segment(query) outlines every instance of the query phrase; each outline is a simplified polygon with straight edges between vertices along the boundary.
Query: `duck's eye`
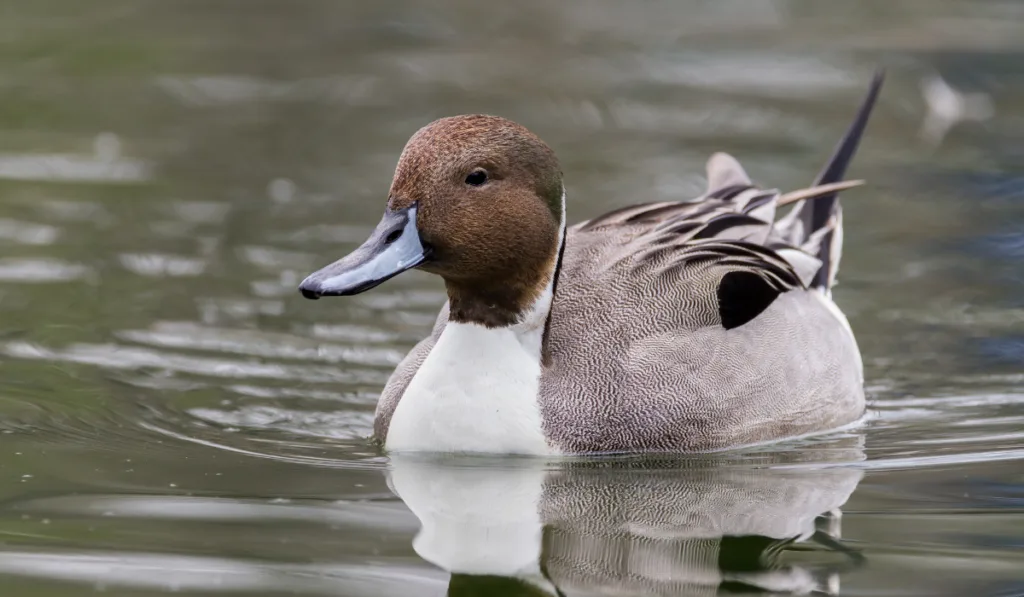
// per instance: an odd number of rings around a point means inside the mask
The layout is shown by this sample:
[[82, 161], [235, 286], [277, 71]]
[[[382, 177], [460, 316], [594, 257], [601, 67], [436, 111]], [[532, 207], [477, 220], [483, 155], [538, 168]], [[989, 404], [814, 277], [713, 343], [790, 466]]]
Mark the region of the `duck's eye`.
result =
[[476, 169], [467, 175], [465, 182], [472, 186], [482, 186], [487, 180], [487, 172], [481, 169]]

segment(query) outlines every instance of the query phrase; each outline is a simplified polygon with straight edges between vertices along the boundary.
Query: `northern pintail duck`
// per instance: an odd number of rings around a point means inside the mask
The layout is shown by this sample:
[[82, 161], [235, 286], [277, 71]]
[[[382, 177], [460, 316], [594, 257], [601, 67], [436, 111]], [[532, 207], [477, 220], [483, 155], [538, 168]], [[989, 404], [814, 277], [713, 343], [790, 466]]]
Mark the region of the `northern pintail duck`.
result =
[[[861, 356], [849, 323], [831, 298], [842, 247], [842, 217], [837, 192], [854, 184], [841, 181], [862, 135], [883, 79], [879, 72], [846, 135], [812, 187], [787, 194], [755, 187], [735, 158], [716, 152], [707, 163], [708, 192], [693, 201], [634, 204], [567, 227], [562, 172], [553, 150], [525, 127], [496, 116], [466, 115], [435, 120], [411, 136], [398, 161], [384, 215], [369, 239], [352, 253], [305, 278], [299, 288], [306, 298], [359, 294], [412, 267], [441, 276], [448, 296], [431, 333], [401, 361], [385, 386], [376, 410], [374, 435], [387, 451], [470, 452], [542, 455], [651, 451], [713, 451], [824, 431], [855, 422], [865, 410]], [[776, 221], [776, 208], [791, 203], [793, 211]]]

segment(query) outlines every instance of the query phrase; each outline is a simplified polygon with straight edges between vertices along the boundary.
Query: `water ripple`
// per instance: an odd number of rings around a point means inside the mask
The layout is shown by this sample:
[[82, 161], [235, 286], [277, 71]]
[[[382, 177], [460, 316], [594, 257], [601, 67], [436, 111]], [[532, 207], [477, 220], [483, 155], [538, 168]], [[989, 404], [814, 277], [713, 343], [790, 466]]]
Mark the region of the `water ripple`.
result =
[[371, 529], [387, 532], [412, 532], [417, 529], [416, 518], [394, 501], [338, 500], [334, 501], [281, 499], [265, 500], [165, 495], [140, 496], [91, 494], [82, 496], [68, 496], [48, 497], [19, 502], [10, 508], [15, 512], [27, 512], [37, 516], [145, 518], [181, 521], [249, 521], [264, 524], [272, 522], [303, 523], [318, 525], [332, 525]]
[[314, 341], [283, 334], [202, 326], [189, 322], [157, 322], [148, 330], [129, 330], [117, 332], [115, 336], [124, 340], [161, 347], [180, 348], [232, 353], [241, 355], [337, 363], [349, 363], [393, 368], [404, 356], [404, 351], [363, 346], [345, 346]]
[[0, 572], [12, 575], [88, 583], [100, 591], [112, 586], [177, 592], [192, 591], [236, 592], [241, 591], [279, 592], [330, 595], [338, 595], [340, 591], [353, 596], [400, 596], [443, 591], [447, 584], [447, 574], [424, 567], [404, 567], [396, 562], [389, 562], [385, 567], [362, 564], [272, 564], [264, 562], [211, 557], [135, 552], [97, 552], [77, 553], [0, 551]]
[[15, 358], [70, 362], [88, 364], [111, 369], [130, 370], [144, 367], [221, 378], [255, 378], [289, 380], [299, 380], [307, 382], [382, 384], [389, 375], [385, 372], [333, 368], [192, 357], [112, 344], [75, 344], [63, 349], [49, 349], [32, 343], [17, 341], [0, 345], [0, 352]]
[[125, 268], [137, 274], [150, 277], [164, 277], [199, 276], [206, 270], [206, 263], [200, 259], [171, 255], [150, 253], [146, 254], [123, 254], [118, 257]]
[[64, 282], [82, 279], [90, 275], [92, 270], [85, 265], [70, 263], [55, 259], [37, 258], [7, 258], [0, 260], [0, 281], [13, 282], [43, 283], [48, 282]]
[[251, 429], [281, 431], [299, 435], [348, 440], [366, 439], [372, 432], [373, 420], [373, 412], [357, 412], [342, 409], [322, 412], [301, 411], [267, 406], [246, 406], [233, 410], [206, 408], [197, 408], [187, 411], [193, 416], [201, 420], [227, 428], [238, 429]]
[[0, 219], [0, 238], [11, 240], [18, 243], [30, 245], [46, 245], [53, 244], [57, 239], [60, 233], [60, 229], [53, 226], [9, 219]]

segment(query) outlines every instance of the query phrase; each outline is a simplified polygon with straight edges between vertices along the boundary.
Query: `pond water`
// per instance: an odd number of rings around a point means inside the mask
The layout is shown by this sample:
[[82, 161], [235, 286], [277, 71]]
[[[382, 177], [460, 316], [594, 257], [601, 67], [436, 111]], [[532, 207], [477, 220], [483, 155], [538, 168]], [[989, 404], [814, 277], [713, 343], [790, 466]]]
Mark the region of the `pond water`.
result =
[[[186, 595], [700, 595], [750, 591], [859, 595], [1024, 595], [1024, 4], [1007, 0], [820, 3], [797, 1], [478, 3], [461, 0], [429, 2], [47, 0], [6, 4], [0, 11], [0, 580], [4, 595], [59, 597], [99, 592], [115, 596]], [[358, 245], [380, 217], [395, 160], [409, 134], [435, 117], [466, 112], [494, 112], [522, 122], [547, 140], [562, 158], [572, 222], [633, 201], [689, 199], [703, 189], [704, 160], [715, 150], [730, 151], [766, 187], [790, 189], [809, 183], [848, 123], [876, 66], [888, 67], [889, 79], [850, 175], [870, 185], [844, 194], [846, 243], [836, 300], [849, 316], [864, 355], [871, 411], [862, 425], [832, 435], [705, 457], [625, 458], [546, 463], [509, 459], [389, 459], [367, 442], [377, 395], [396, 361], [428, 330], [444, 297], [440, 281], [414, 271], [358, 297], [308, 302], [295, 291], [300, 278]]]

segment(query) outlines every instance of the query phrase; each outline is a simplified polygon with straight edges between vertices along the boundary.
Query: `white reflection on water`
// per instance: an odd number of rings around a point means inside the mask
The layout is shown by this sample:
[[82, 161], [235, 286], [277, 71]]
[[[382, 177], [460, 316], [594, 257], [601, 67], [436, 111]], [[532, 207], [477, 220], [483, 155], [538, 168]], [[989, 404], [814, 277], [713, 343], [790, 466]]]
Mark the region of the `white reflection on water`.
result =
[[125, 158], [120, 157], [121, 145], [120, 138], [111, 132], [98, 134], [94, 141], [94, 154], [90, 156], [79, 154], [0, 154], [0, 179], [77, 182], [143, 182], [151, 179], [152, 165], [144, 160]]
[[249, 319], [259, 316], [281, 316], [285, 311], [285, 305], [283, 301], [277, 300], [261, 300], [246, 298], [212, 297], [202, 297], [196, 299], [198, 309], [203, 323], [213, 325], [224, 320], [242, 320]]
[[152, 277], [162, 277], [169, 276], [176, 277], [201, 275], [206, 270], [206, 264], [203, 260], [174, 255], [149, 253], [147, 254], [123, 254], [119, 256], [119, 260], [126, 269], [140, 275]]
[[378, 394], [374, 392], [345, 392], [304, 387], [286, 388], [239, 384], [228, 386], [225, 389], [247, 397], [275, 399], [323, 400], [338, 402], [346, 402], [354, 404], [364, 404], [372, 407], [376, 405]]
[[343, 590], [345, 595], [404, 596], [430, 591], [440, 594], [447, 584], [447, 574], [420, 567], [408, 567], [395, 563], [379, 566], [360, 564], [271, 564], [224, 558], [133, 552], [54, 553], [9, 552], [0, 554], [0, 572], [14, 575], [90, 583], [99, 591], [114, 586], [173, 591], [232, 591], [249, 590], [314, 593], [336, 595]]
[[295, 198], [297, 190], [297, 186], [292, 180], [285, 178], [277, 178], [268, 183], [267, 194], [272, 200], [278, 203], [289, 203]]
[[395, 501], [369, 501], [339, 500], [328, 503], [310, 500], [257, 500], [171, 495], [148, 496], [114, 495], [61, 496], [41, 498], [18, 503], [14, 510], [45, 517], [94, 516], [199, 521], [251, 521], [266, 524], [272, 522], [302, 522], [314, 524], [369, 528], [387, 532], [414, 532], [417, 528], [416, 518], [410, 511]]
[[85, 265], [70, 263], [55, 259], [41, 258], [9, 258], [0, 260], [0, 281], [9, 282], [62, 282], [82, 279], [90, 274], [91, 270]]
[[79, 363], [120, 370], [131, 370], [145, 367], [168, 371], [194, 374], [220, 378], [254, 378], [288, 380], [299, 380], [311, 383], [347, 383], [384, 384], [389, 373], [383, 371], [304, 365], [293, 365], [187, 356], [112, 344], [75, 344], [63, 349], [49, 349], [29, 342], [13, 341], [0, 346], [0, 352], [10, 357]]
[[353, 341], [370, 343], [391, 342], [399, 339], [399, 335], [368, 325], [344, 324], [324, 324], [318, 323], [313, 325], [310, 333], [315, 337], [331, 340], [342, 339]]
[[[809, 56], [777, 55], [760, 57], [738, 52], [734, 55], [719, 56], [688, 53], [688, 59], [679, 60], [679, 56], [643, 59], [641, 68], [634, 73], [638, 81], [648, 79], [667, 83], [739, 93], [754, 93], [768, 97], [804, 98], [830, 95], [837, 92], [858, 88], [861, 80], [847, 69], [836, 67], [818, 58]], [[779, 85], [779, 81], [785, 79], [786, 85]]]
[[313, 411], [288, 409], [269, 406], [244, 406], [234, 410], [207, 408], [197, 408], [189, 410], [189, 414], [197, 419], [223, 427], [233, 429], [244, 428], [249, 429], [282, 431], [297, 435], [349, 440], [366, 438], [373, 426], [373, 413], [348, 410]]
[[148, 330], [127, 330], [116, 333], [119, 338], [130, 341], [165, 347], [205, 350], [244, 355], [337, 363], [343, 362], [384, 367], [394, 367], [406, 354], [400, 350], [363, 346], [345, 346], [334, 344], [327, 344], [290, 335], [259, 331], [207, 327], [188, 322], [157, 322]]
[[994, 107], [992, 97], [985, 93], [966, 93], [954, 88], [941, 76], [934, 75], [921, 82], [920, 86], [927, 108], [927, 114], [922, 123], [919, 134], [925, 142], [932, 146], [938, 146], [953, 127], [959, 123], [968, 121], [983, 122], [994, 117]]
[[155, 82], [159, 88], [184, 104], [195, 106], [211, 106], [253, 102], [277, 102], [318, 100], [352, 104], [376, 96], [375, 89], [379, 83], [378, 78], [368, 76], [330, 77], [292, 81], [275, 81], [240, 75], [223, 75], [199, 77], [183, 77], [167, 75], [158, 77]]
[[60, 233], [60, 229], [53, 226], [3, 218], [0, 222], [0, 238], [10, 240], [18, 243], [32, 245], [48, 245], [53, 243]]
[[82, 223], [83, 222], [100, 226], [107, 225], [113, 222], [112, 216], [103, 205], [81, 199], [75, 200], [66, 200], [47, 197], [34, 202], [33, 206], [47, 218], [68, 222]]
[[256, 266], [274, 271], [278, 271], [285, 268], [311, 268], [316, 261], [316, 254], [296, 251], [288, 251], [266, 246], [250, 246], [240, 247], [237, 251], [242, 259]]
[[0, 178], [18, 180], [72, 181], [77, 182], [141, 182], [150, 179], [150, 166], [144, 162], [132, 160], [120, 160], [113, 162], [99, 161], [91, 158], [73, 155], [51, 154], [24, 155], [14, 154], [0, 155]]

